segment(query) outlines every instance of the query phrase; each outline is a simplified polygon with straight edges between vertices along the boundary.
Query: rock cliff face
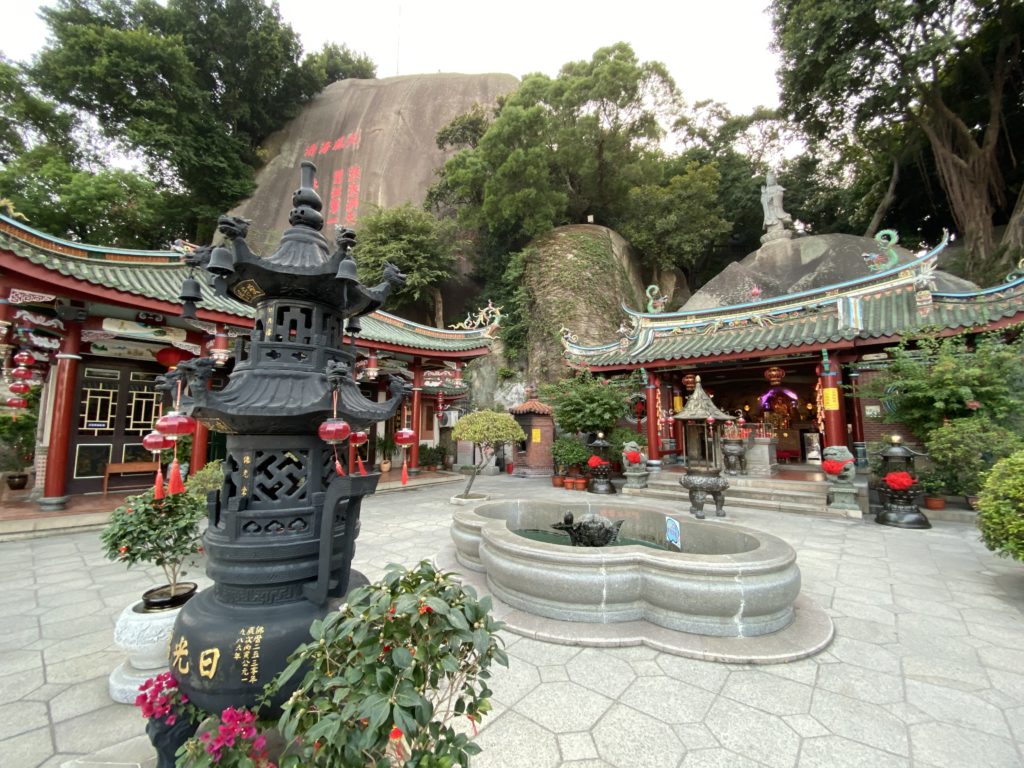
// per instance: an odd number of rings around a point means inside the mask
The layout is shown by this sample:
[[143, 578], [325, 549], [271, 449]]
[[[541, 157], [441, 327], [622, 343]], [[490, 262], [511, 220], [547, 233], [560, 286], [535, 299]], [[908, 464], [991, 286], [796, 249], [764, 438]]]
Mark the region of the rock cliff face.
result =
[[565, 327], [585, 342], [596, 343], [613, 341], [617, 338], [616, 331], [625, 317], [621, 309], [623, 303], [637, 309], [643, 307], [643, 283], [637, 262], [628, 243], [614, 231], [598, 225], [572, 225], [559, 228], [537, 239], [530, 245], [525, 277], [532, 300], [529, 329], [527, 379], [533, 382], [550, 382], [564, 376], [566, 371], [559, 334], [560, 328]]
[[392, 207], [408, 202], [421, 205], [428, 187], [435, 181], [435, 172], [450, 155], [436, 148], [435, 133], [455, 117], [470, 110], [475, 103], [489, 104], [518, 87], [518, 79], [508, 74], [475, 75], [439, 74], [396, 77], [378, 80], [345, 80], [331, 84], [301, 111], [298, 116], [266, 142], [267, 163], [257, 175], [257, 192], [233, 212], [254, 221], [249, 238], [258, 253], [270, 253], [287, 226], [291, 192], [297, 187], [299, 163], [307, 158], [318, 166], [318, 190], [324, 201], [325, 235], [331, 240], [335, 224], [352, 225], [373, 206]]

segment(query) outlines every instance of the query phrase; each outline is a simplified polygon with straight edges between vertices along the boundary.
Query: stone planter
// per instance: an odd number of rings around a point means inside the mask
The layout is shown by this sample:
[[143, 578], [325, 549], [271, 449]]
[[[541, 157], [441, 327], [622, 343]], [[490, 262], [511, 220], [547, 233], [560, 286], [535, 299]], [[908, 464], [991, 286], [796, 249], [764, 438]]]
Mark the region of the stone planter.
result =
[[[637, 468], [638, 469], [628, 468], [623, 473], [626, 479], [625, 486], [627, 488], [643, 489], [647, 487], [649, 474], [647, 471]], [[635, 465], [639, 467], [643, 465]]]
[[[120, 703], [133, 704], [139, 693], [139, 687], [148, 679], [168, 669], [168, 646], [177, 617], [184, 602], [167, 608], [149, 609], [141, 601], [125, 607], [117, 620], [114, 632], [114, 643], [127, 652], [128, 658], [114, 669], [108, 680], [108, 688], [111, 699]], [[195, 588], [187, 594], [195, 594]]]
[[5, 478], [7, 486], [11, 490], [23, 490], [27, 486], [29, 477], [27, 473], [20, 472], [22, 473], [8, 473]]

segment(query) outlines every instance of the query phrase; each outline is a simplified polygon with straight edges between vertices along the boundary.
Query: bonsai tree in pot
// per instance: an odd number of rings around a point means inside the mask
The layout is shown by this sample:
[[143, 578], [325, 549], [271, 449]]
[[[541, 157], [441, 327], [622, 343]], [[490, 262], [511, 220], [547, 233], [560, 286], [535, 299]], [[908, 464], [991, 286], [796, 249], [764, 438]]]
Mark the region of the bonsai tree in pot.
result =
[[586, 463], [590, 455], [590, 450], [578, 439], [563, 435], [555, 440], [552, 445], [552, 457], [556, 465], [566, 470], [573, 468], [579, 469]]
[[477, 411], [461, 418], [453, 430], [453, 439], [473, 442], [479, 451], [481, 459], [470, 474], [466, 487], [456, 498], [467, 499], [475, 498], [470, 492], [475, 478], [486, 465], [495, 450], [502, 446], [526, 439], [526, 435], [511, 414], [491, 411]]

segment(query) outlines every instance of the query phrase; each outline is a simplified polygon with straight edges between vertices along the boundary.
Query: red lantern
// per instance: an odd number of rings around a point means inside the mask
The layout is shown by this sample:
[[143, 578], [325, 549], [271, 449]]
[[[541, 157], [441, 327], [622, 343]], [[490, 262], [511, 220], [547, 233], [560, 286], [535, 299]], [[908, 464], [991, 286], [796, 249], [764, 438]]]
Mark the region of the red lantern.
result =
[[15, 408], [22, 409], [27, 407], [28, 403], [26, 399], [19, 397], [10, 397], [6, 399], [6, 403], [7, 407], [11, 408]]
[[356, 446], [360, 446], [364, 444], [368, 441], [368, 434], [364, 431], [353, 432], [350, 436], [350, 441], [352, 445]]
[[17, 365], [24, 366], [31, 366], [37, 361], [30, 352], [26, 350], [21, 350], [13, 356], [13, 360]]
[[153, 431], [144, 437], [142, 443], [145, 449], [155, 453], [164, 450], [169, 449], [174, 447], [175, 441], [171, 438], [156, 431]]
[[10, 391], [15, 394], [22, 395], [27, 394], [31, 390], [31, 386], [27, 383], [22, 381], [13, 382], [9, 387]]
[[741, 427], [745, 426], [746, 421], [741, 415], [737, 420], [737, 424]]
[[191, 359], [195, 355], [184, 350], [172, 346], [160, 349], [155, 355], [156, 361], [169, 370], [175, 368], [178, 364], [184, 360]]
[[164, 415], [156, 422], [155, 429], [163, 435], [175, 437], [192, 434], [196, 431], [196, 423], [193, 418], [177, 412], [171, 412]]
[[408, 428], [403, 428], [396, 431], [394, 438], [396, 444], [402, 447], [406, 447], [415, 443], [417, 439], [417, 435], [415, 431]]
[[715, 417], [711, 416], [707, 417], [706, 422], [709, 425], [713, 425], [716, 421]]
[[696, 376], [693, 374], [687, 374], [682, 378], [682, 382], [688, 392], [693, 392], [695, 388], [696, 384]]
[[19, 366], [11, 372], [12, 377], [17, 379], [26, 380], [32, 378], [33, 374], [31, 370], [27, 367]]
[[348, 439], [351, 433], [351, 427], [347, 422], [339, 418], [329, 418], [322, 423], [319, 427], [318, 432], [319, 437], [327, 443], [333, 445], [339, 444]]
[[764, 372], [764, 376], [772, 386], [778, 386], [787, 373], [781, 368], [777, 366], [771, 366]]

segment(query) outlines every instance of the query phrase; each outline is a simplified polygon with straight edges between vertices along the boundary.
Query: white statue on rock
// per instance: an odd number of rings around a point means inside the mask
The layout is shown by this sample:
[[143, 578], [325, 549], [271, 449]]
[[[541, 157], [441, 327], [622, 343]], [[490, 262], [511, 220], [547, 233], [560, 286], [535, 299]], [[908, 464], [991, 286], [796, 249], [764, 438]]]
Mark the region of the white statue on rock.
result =
[[761, 239], [762, 243], [781, 238], [790, 238], [794, 235], [791, 230], [787, 228], [787, 224], [791, 226], [793, 221], [792, 216], [784, 210], [783, 202], [784, 188], [777, 182], [774, 172], [768, 171], [766, 178], [766, 183], [761, 188], [761, 200], [764, 216], [764, 226], [767, 232]]

